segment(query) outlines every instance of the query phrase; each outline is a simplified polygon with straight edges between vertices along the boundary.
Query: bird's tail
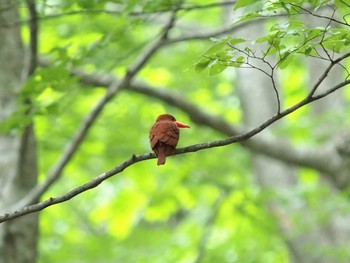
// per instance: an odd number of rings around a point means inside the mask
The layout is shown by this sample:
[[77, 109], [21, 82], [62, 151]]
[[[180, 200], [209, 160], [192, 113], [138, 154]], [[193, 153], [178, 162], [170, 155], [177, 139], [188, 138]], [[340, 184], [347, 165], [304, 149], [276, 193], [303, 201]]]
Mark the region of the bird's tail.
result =
[[158, 159], [157, 164], [160, 165], [164, 165], [166, 161], [166, 156], [172, 155], [175, 149], [175, 148], [172, 147], [168, 145], [163, 145], [159, 147], [158, 148], [157, 155]]
[[166, 157], [165, 152], [162, 151], [158, 153], [158, 158], [157, 165], [164, 165], [166, 161]]

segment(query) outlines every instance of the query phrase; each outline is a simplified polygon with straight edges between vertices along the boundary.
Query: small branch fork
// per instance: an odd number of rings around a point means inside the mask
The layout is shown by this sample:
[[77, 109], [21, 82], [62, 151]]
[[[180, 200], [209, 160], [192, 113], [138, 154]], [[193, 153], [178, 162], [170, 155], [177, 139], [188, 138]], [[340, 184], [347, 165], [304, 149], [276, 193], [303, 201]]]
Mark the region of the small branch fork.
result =
[[[327, 70], [326, 69], [325, 75], [321, 77], [320, 81], [322, 82], [329, 72], [329, 71], [336, 63], [340, 66], [349, 74], [349, 72], [346, 67], [339, 63], [343, 59], [342, 57], [335, 61], [324, 46], [323, 42], [326, 35], [328, 29], [332, 22], [336, 22], [349, 27], [344, 18], [345, 24], [335, 19], [335, 15], [336, 9], [329, 6], [332, 10], [331, 16], [324, 16], [313, 13], [307, 9], [297, 5], [290, 3], [290, 5], [297, 13], [302, 14], [301, 10], [308, 14], [314, 16], [318, 18], [327, 19], [328, 21], [327, 25], [322, 33], [311, 38], [307, 38], [305, 35], [305, 40], [299, 45], [293, 49], [290, 53], [284, 55], [279, 52], [280, 59], [275, 63], [271, 63], [265, 58], [274, 46], [274, 42], [271, 42], [262, 56], [256, 55], [252, 50], [248, 49], [243, 50], [233, 45], [229, 42], [227, 43], [229, 47], [238, 52], [242, 54], [246, 57], [245, 68], [250, 68], [255, 69], [261, 72], [267, 76], [271, 81], [272, 87], [276, 97], [277, 109], [277, 115], [281, 114], [281, 102], [279, 92], [274, 78], [276, 69], [281, 63], [291, 55], [298, 52], [302, 48], [308, 43], [317, 38], [321, 36], [320, 42], [318, 43], [321, 48], [325, 54], [325, 56], [320, 55], [316, 49], [313, 50], [319, 55], [314, 57], [316, 58], [326, 60], [331, 62], [331, 64]], [[257, 60], [262, 62], [268, 67], [268, 71], [258, 66], [254, 65], [250, 60]], [[308, 95], [312, 97], [314, 93], [319, 86], [320, 82], [314, 86], [314, 90]], [[276, 39], [278, 32], [277, 32], [274, 39]]]
[[[267, 53], [269, 52], [273, 45], [273, 43], [270, 44], [263, 56], [258, 56], [253, 52], [249, 50], [243, 50], [236, 47], [228, 42], [228, 46], [240, 53], [246, 56], [246, 63], [245, 61], [246, 68], [249, 68], [257, 70], [261, 72], [271, 79], [272, 87], [274, 91], [276, 97], [277, 105], [277, 115], [281, 114], [281, 104], [280, 97], [276, 83], [274, 77], [275, 71], [278, 65], [289, 56], [294, 53], [298, 52], [298, 50], [304, 46], [308, 42], [313, 39], [306, 39], [303, 43], [297, 47], [290, 53], [283, 57], [274, 64], [270, 63], [266, 58]], [[331, 63], [326, 70], [319, 80], [314, 86], [309, 95], [309, 96], [313, 96], [316, 90], [327, 76], [330, 71], [333, 67], [333, 66], [338, 65], [342, 67], [349, 75], [347, 68], [343, 66], [340, 62], [349, 57], [349, 53], [347, 53], [341, 57], [335, 60], [333, 60], [326, 50], [322, 44], [326, 31], [322, 32], [322, 38], [319, 44], [322, 48], [327, 56], [327, 58], [320, 56], [315, 58], [326, 60], [331, 62]], [[259, 60], [263, 62], [269, 69], [269, 71], [259, 67], [250, 62], [251, 59], [255, 60]], [[319, 36], [315, 36], [315, 38]]]
[[[243, 134], [230, 137], [226, 139], [197, 144], [182, 148], [177, 149], [174, 155], [183, 154], [227, 145], [247, 140], [265, 129], [280, 119], [303, 107], [332, 93], [350, 84], [350, 78], [317, 95], [314, 94], [318, 88], [326, 77], [329, 72], [336, 64], [350, 56], [350, 52], [333, 61], [311, 90], [309, 94], [301, 101], [287, 109], [273, 116], [259, 126]], [[99, 175], [90, 181], [74, 189], [63, 195], [54, 198], [50, 198], [45, 201], [30, 205], [13, 212], [7, 213], [0, 216], [0, 223], [32, 213], [40, 211], [50, 206], [64, 202], [86, 191], [94, 188], [112, 176], [120, 173], [133, 164], [150, 159], [157, 158], [153, 152], [141, 155], [132, 155], [129, 159], [112, 169]]]

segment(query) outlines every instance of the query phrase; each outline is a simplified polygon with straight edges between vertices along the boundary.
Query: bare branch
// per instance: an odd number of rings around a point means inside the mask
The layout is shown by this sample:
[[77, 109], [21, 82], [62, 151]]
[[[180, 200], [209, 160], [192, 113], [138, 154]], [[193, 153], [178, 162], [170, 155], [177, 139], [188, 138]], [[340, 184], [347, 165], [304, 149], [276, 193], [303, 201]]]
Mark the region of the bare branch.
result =
[[308, 96], [310, 97], [314, 96], [314, 95], [316, 91], [322, 83], [324, 80], [328, 75], [332, 68], [339, 63], [349, 57], [350, 57], [350, 52], [347, 53], [337, 59], [333, 60], [322, 75], [321, 75], [319, 79], [310, 91]]
[[[113, 11], [106, 9], [84, 9], [80, 10], [74, 10], [66, 12], [55, 14], [48, 15], [37, 17], [37, 19], [41, 21], [46, 20], [59, 18], [67, 16], [84, 15], [95, 15], [106, 14], [115, 15], [122, 14], [124, 11], [114, 10]], [[216, 8], [233, 5], [238, 1], [223, 1], [221, 2], [215, 2], [207, 4], [199, 5], [195, 4], [191, 4], [187, 6], [183, 5], [178, 6], [177, 9], [179, 11], [186, 11], [186, 12], [190, 11], [208, 9], [212, 8]], [[170, 7], [149, 12], [141, 11], [132, 11], [127, 14], [134, 17], [150, 16], [148, 15], [163, 13], [172, 12], [174, 7]], [[24, 20], [16, 21], [10, 24], [0, 24], [1, 27], [9, 28], [14, 26], [26, 24], [31, 23], [32, 18]], [[9, 9], [12, 5], [0, 9], [0, 12]]]
[[[330, 17], [323, 15], [319, 15], [321, 14], [314, 13], [306, 8], [302, 7], [301, 5], [297, 5], [292, 3], [287, 3], [290, 5], [295, 8], [295, 10], [301, 14], [304, 14], [313, 16], [318, 18], [330, 20], [331, 21], [342, 25], [349, 26], [349, 25], [344, 18], [344, 22], [336, 19], [333, 15]], [[302, 12], [298, 11], [300, 10], [304, 12]]]
[[[27, 206], [17, 211], [11, 212], [0, 216], [0, 223], [6, 221], [28, 214], [40, 211], [52, 205], [64, 202], [80, 194], [81, 193], [96, 187], [103, 181], [116, 174], [120, 173], [128, 167], [138, 162], [155, 158], [154, 152], [141, 155], [134, 155], [130, 158], [118, 166], [96, 177], [92, 180], [85, 184], [80, 186], [65, 194], [55, 198], [50, 198], [47, 200], [33, 205]], [[318, 96], [308, 96], [296, 104], [280, 113], [273, 116], [259, 126], [249, 131], [242, 134], [230, 137], [226, 139], [192, 145], [187, 147], [177, 149], [174, 155], [198, 151], [206, 149], [228, 145], [233, 143], [246, 141], [280, 119], [288, 115], [306, 105], [312, 102], [322, 98], [335, 91], [350, 84], [350, 80], [346, 80], [331, 88]], [[325, 167], [328, 167], [327, 163]]]
[[324, 92], [317, 95], [313, 95], [312, 97], [315, 101], [316, 100], [323, 98], [336, 91], [350, 84], [350, 79], [348, 79], [344, 81], [325, 91]]
[[89, 182], [78, 187], [69, 192], [64, 195], [54, 198], [50, 198], [46, 201], [25, 207], [21, 210], [6, 214], [0, 216], [0, 223], [31, 213], [40, 211], [52, 205], [64, 202], [74, 197], [79, 194], [88, 190], [96, 187], [105, 180], [114, 175], [121, 172], [128, 167], [133, 164], [148, 159], [155, 158], [155, 156], [152, 152], [152, 154], [146, 154], [138, 156], [133, 156], [129, 159], [113, 169], [98, 176]]
[[[176, 38], [169, 39], [166, 44], [173, 44], [181, 42], [183, 42], [191, 40], [208, 40], [212, 37], [215, 37], [224, 35], [228, 34], [245, 27], [248, 25], [261, 22], [262, 20], [266, 20], [268, 18], [256, 18], [258, 19], [248, 20], [246, 21], [238, 24], [232, 25], [232, 24], [221, 26], [219, 27], [221, 28], [214, 29], [210, 31], [206, 30], [206, 32], [198, 32], [198, 30], [192, 30], [191, 33], [180, 36]], [[195, 32], [197, 33], [192, 33]]]

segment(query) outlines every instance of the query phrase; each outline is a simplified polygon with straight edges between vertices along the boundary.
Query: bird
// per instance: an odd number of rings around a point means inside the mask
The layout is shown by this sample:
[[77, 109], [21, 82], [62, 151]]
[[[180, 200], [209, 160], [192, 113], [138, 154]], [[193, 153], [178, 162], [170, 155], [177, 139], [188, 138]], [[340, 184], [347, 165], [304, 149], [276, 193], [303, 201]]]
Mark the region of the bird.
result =
[[169, 114], [160, 114], [157, 118], [150, 130], [149, 138], [151, 147], [154, 152], [158, 158], [157, 165], [164, 165], [166, 161], [166, 157], [174, 153], [177, 143], [178, 143], [180, 131], [179, 128], [190, 128], [189, 126], [180, 122], [176, 121], [175, 117]]

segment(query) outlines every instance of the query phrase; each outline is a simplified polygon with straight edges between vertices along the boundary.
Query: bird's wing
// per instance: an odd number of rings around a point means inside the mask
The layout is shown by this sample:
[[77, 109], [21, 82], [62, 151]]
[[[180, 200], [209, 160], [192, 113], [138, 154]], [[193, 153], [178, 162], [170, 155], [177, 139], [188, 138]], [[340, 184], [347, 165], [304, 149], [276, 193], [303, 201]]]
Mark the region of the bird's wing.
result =
[[171, 146], [175, 148], [179, 139], [179, 130], [175, 123], [174, 123], [170, 121], [168, 122], [158, 122], [153, 125], [151, 129], [149, 139], [150, 137], [151, 147], [153, 149], [159, 141], [167, 145]]

